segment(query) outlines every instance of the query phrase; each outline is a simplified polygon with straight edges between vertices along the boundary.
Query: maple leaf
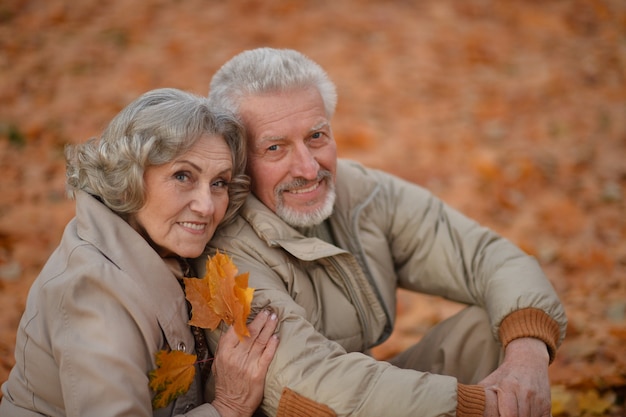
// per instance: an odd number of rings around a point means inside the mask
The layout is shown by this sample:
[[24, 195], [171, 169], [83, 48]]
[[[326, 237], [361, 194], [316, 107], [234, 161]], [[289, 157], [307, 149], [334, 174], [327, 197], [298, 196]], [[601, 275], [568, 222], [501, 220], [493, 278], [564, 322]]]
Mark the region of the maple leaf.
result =
[[[213, 258], [209, 257], [206, 264], [206, 274], [203, 279], [193, 278], [184, 278], [186, 298], [192, 305], [192, 317], [188, 324], [212, 330], [216, 328], [222, 320], [227, 324], [233, 326], [240, 340], [245, 336], [250, 336], [246, 323], [250, 310], [254, 289], [248, 287], [248, 273], [237, 275], [237, 269], [228, 255], [217, 253]], [[195, 376], [195, 366], [197, 356], [179, 351], [168, 351], [162, 350], [156, 353], [156, 369], [149, 373], [149, 387], [157, 393], [152, 402], [154, 410], [165, 406], [182, 394], [187, 392]]]
[[218, 251], [214, 256], [207, 259], [205, 277], [201, 279], [197, 278], [184, 278], [187, 299], [192, 305], [192, 317], [188, 324], [212, 330], [216, 329], [221, 321], [234, 327], [236, 333], [240, 340], [245, 336], [249, 336], [249, 331], [246, 324], [248, 316], [250, 312], [254, 289], [248, 287], [248, 272], [237, 275], [238, 270], [229, 256]]
[[177, 350], [171, 351], [161, 350], [155, 353], [157, 368], [149, 373], [149, 386], [156, 394], [151, 402], [154, 409], [165, 407], [172, 401], [182, 394], [187, 392], [195, 376], [195, 363], [198, 356]]

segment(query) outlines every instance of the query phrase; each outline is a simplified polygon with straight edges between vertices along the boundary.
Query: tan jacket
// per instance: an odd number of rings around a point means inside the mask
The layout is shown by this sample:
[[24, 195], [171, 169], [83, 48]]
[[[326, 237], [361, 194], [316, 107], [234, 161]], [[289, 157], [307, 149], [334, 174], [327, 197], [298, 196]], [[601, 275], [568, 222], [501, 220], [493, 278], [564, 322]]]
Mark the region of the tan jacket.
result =
[[[2, 389], [3, 395], [0, 412], [3, 417], [64, 416], [84, 417], [121, 416], [133, 417], [181, 414], [203, 402], [196, 382], [191, 389], [168, 408], [153, 413], [151, 402], [153, 394], [149, 388], [148, 372], [156, 368], [154, 353], [168, 346], [193, 352], [195, 344], [187, 323], [188, 315], [183, 292], [173, 273], [147, 242], [126, 223], [94, 198], [84, 193], [78, 193], [76, 204], [76, 216], [67, 226], [61, 242], [32, 286], [18, 331], [15, 353], [16, 363]], [[205, 404], [186, 415], [220, 416], [211, 405]]]
[[[476, 394], [476, 388], [458, 385], [455, 378], [399, 369], [364, 354], [368, 349], [382, 342], [389, 336], [395, 321], [396, 291], [399, 287], [484, 307], [491, 318], [493, 334], [505, 344], [516, 337], [533, 336], [546, 341], [552, 358], [565, 333], [566, 319], [562, 305], [537, 263], [506, 240], [465, 217], [422, 188], [379, 171], [367, 169], [356, 163], [339, 160], [337, 177], [337, 200], [330, 224], [337, 247], [315, 238], [307, 238], [281, 221], [255, 197], [250, 196], [236, 222], [218, 232], [210, 246], [230, 254], [241, 272], [250, 272], [249, 286], [255, 288], [253, 311], [271, 304], [281, 318], [280, 343], [267, 377], [263, 410], [270, 415], [283, 414], [288, 407], [307, 408], [307, 400], [328, 407], [338, 415], [365, 416], [452, 416], [468, 405], [458, 404], [456, 399]], [[211, 334], [213, 347], [219, 335]], [[506, 317], [507, 326], [500, 326]]]

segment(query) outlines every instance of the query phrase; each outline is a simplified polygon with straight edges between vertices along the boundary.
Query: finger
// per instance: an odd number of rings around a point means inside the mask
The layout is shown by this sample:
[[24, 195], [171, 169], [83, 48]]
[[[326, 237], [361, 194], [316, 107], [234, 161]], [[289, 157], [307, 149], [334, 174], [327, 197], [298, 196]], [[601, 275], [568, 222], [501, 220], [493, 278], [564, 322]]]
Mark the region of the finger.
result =
[[273, 312], [269, 312], [269, 316], [267, 320], [264, 324], [257, 338], [256, 342], [264, 345], [268, 342], [270, 338], [275, 332], [278, 325], [278, 319], [277, 314]]
[[272, 360], [277, 349], [279, 343], [279, 339], [278, 335], [274, 334], [270, 338], [265, 346], [265, 348], [262, 353], [260, 357], [258, 362], [261, 369], [265, 372], [269, 366]]
[[518, 402], [516, 396], [497, 387], [495, 389], [497, 393], [498, 405], [498, 411], [500, 417], [518, 417]]
[[530, 410], [530, 406], [532, 399], [530, 398], [524, 398], [518, 397], [517, 406], [518, 411], [517, 414], [520, 417], [530, 417], [531, 415]]
[[492, 388], [485, 388], [485, 407], [484, 416], [489, 417], [499, 417], [498, 410], [498, 403], [496, 390]]
[[547, 398], [543, 397], [540, 395], [527, 395], [527, 401], [524, 403], [528, 405], [520, 405], [520, 415], [525, 415], [533, 417], [551, 417], [551, 403], [549, 394]]
[[278, 324], [278, 319], [275, 313], [271, 312], [268, 319], [261, 330], [257, 338], [253, 342], [250, 347], [250, 354], [254, 359], [259, 359], [267, 347], [268, 343], [271, 339], [275, 331]]
[[270, 317], [271, 311], [267, 309], [264, 309], [256, 315], [252, 321], [248, 326], [248, 331], [249, 329], [250, 334], [249, 338], [253, 341], [256, 339]]

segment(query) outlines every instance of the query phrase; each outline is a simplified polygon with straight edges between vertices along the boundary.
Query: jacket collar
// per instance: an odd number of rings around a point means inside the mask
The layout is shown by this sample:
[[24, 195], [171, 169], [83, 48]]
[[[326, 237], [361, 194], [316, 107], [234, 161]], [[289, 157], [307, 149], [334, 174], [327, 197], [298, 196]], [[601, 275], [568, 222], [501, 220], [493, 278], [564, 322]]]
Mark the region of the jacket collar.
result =
[[[254, 229], [256, 234], [270, 247], [282, 247], [295, 257], [307, 261], [311, 261], [344, 253], [346, 252], [338, 247], [316, 238], [307, 237], [285, 223], [271, 210], [253, 195], [249, 194], [240, 214]], [[379, 185], [367, 176], [364, 167], [356, 162], [339, 159], [337, 165], [336, 202], [334, 211], [330, 218], [330, 223], [340, 242], [349, 245], [353, 242], [359, 213], [371, 200], [378, 191]], [[358, 186], [355, 186], [354, 181], [341, 181], [345, 178], [353, 178], [359, 176]]]
[[298, 231], [288, 225], [283, 221], [272, 211], [253, 195], [249, 194], [240, 214], [254, 229], [256, 234], [270, 247], [281, 247], [295, 257], [307, 261], [312, 261], [318, 259], [343, 253], [346, 253], [337, 247], [317, 238], [304, 236]]
[[146, 296], [146, 300], [162, 300], [154, 310], [169, 342], [172, 335], [175, 339], [186, 338], [179, 325], [181, 312], [186, 312], [186, 305], [182, 290], [173, 272], [181, 270], [174, 263], [166, 262], [155, 252], [145, 239], [134, 230], [129, 224], [94, 197], [84, 192], [77, 192], [76, 197], [76, 207], [77, 233], [80, 238], [96, 247], [113, 263], [127, 274]]

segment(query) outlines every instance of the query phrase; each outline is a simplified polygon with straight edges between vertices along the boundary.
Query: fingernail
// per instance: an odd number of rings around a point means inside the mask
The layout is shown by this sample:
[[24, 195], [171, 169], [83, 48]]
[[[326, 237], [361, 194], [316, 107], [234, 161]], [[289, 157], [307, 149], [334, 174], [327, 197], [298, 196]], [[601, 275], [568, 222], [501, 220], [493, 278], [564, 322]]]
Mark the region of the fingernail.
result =
[[276, 313], [272, 313], [270, 317], [271, 320], [276, 320], [277, 318], [277, 317]]

